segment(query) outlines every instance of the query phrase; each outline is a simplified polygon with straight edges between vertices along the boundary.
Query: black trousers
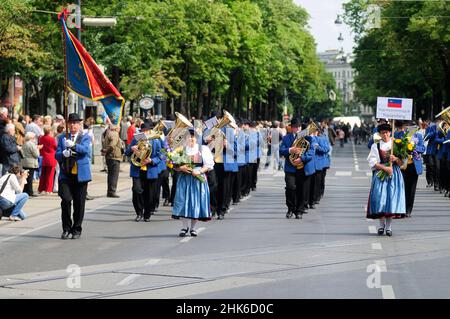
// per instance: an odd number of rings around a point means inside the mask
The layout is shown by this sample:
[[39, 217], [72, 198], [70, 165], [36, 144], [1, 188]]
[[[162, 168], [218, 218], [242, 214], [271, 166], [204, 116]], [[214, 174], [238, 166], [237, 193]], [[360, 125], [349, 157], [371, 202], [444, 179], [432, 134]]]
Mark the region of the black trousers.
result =
[[247, 165], [243, 166], [242, 183], [242, 187], [241, 192], [242, 196], [246, 196], [250, 193], [251, 185], [251, 179], [252, 171], [251, 164], [245, 164]]
[[140, 177], [133, 177], [133, 182], [132, 191], [133, 193], [132, 200], [135, 211], [138, 216], [143, 215], [145, 219], [150, 218], [151, 214], [156, 210], [157, 192], [158, 179], [147, 179], [145, 170], [140, 172]]
[[177, 180], [180, 173], [175, 171], [174, 171], [172, 175], [172, 185], [170, 195], [170, 203], [174, 204], [174, 200], [176, 193]]
[[403, 176], [405, 187], [406, 214], [411, 214], [413, 208], [418, 179], [418, 176], [414, 163], [410, 164], [408, 164], [406, 170], [401, 170]]
[[444, 156], [443, 157], [440, 161], [440, 167], [439, 184], [441, 189], [444, 190], [448, 190], [449, 184], [448, 175], [448, 171], [447, 158], [448, 157]]
[[[84, 218], [87, 189], [88, 184], [87, 182], [79, 183], [76, 175], [71, 175], [68, 179], [64, 179], [59, 182], [59, 189], [58, 193], [61, 199], [61, 207], [62, 213], [61, 215], [63, 231], [72, 233], [73, 234], [81, 234], [82, 230], [82, 223]], [[73, 203], [73, 222], [71, 215], [72, 201]]]
[[256, 163], [252, 163], [250, 164], [251, 168], [251, 184], [250, 186], [252, 190], [256, 189], [257, 179], [257, 173], [259, 168], [260, 160], [259, 158], [258, 158]]
[[232, 197], [233, 203], [238, 203], [241, 197], [241, 189], [243, 170], [243, 166], [239, 166], [239, 171], [236, 173], [232, 182]]
[[321, 195], [321, 191], [323, 175], [323, 170], [319, 170], [321, 171], [316, 171], [315, 176], [314, 184], [312, 189], [313, 193], [312, 198], [312, 203], [314, 204], [318, 204], [320, 201]]
[[106, 159], [107, 171], [107, 185], [108, 189], [107, 190], [107, 194], [115, 194], [117, 190], [117, 187], [120, 169], [120, 161], [111, 159]]
[[316, 201], [316, 193], [318, 185], [318, 172], [320, 171], [316, 171], [313, 175], [310, 176], [309, 187], [306, 188], [306, 204], [313, 205]]
[[307, 200], [306, 193], [307, 195], [306, 189], [309, 185], [310, 176], [305, 176], [304, 169], [295, 171], [297, 173], [285, 173], [285, 183], [286, 185], [285, 190], [286, 204], [289, 211], [296, 213], [303, 213]]
[[324, 196], [325, 188], [325, 181], [328, 168], [324, 168], [322, 171], [321, 186], [320, 194], [320, 198], [322, 198]]
[[25, 167], [22, 169], [30, 171], [29, 172], [29, 174], [27, 178], [27, 182], [24, 187], [24, 192], [31, 196], [34, 194], [33, 191], [33, 180], [34, 174], [36, 170], [35, 168], [27, 168]]
[[[162, 198], [169, 200], [170, 199], [170, 195], [169, 178], [170, 174], [169, 170], [165, 169], [167, 170], [162, 171], [159, 176], [160, 187], [162, 188]], [[158, 194], [160, 193], [158, 190]], [[159, 195], [158, 198], [159, 200]]]
[[433, 169], [434, 169], [431, 157], [431, 155], [427, 154], [423, 156], [425, 165], [426, 165], [426, 180], [428, 185], [432, 185], [434, 184], [433, 175]]
[[217, 212], [217, 179], [216, 174], [214, 170], [209, 170], [211, 171], [208, 171], [206, 175], [207, 175], [208, 186], [210, 191], [210, 204], [212, 212]]
[[437, 158], [437, 155], [432, 155], [431, 158], [433, 169], [433, 174], [434, 188], [436, 189], [440, 188], [439, 180], [440, 174], [440, 162]]
[[215, 163], [214, 168], [217, 179], [217, 212], [222, 214], [226, 212], [227, 208], [227, 202], [228, 198], [231, 198], [230, 194], [231, 194], [231, 173], [224, 170], [224, 163]]

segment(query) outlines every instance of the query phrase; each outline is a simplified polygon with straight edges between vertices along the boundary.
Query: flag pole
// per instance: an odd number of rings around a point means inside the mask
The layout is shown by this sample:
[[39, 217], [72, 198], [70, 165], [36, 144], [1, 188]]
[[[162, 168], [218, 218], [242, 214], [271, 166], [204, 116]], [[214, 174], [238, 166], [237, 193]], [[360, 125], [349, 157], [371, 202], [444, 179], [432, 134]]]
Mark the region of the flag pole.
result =
[[[395, 119], [393, 119], [392, 122], [392, 126], [391, 131], [392, 129], [391, 138], [392, 143], [391, 148], [391, 157], [393, 154], [395, 141], [393, 140], [395, 140], [394, 136], [395, 126]], [[390, 166], [394, 166], [393, 165], [390, 161]]]
[[[67, 141], [69, 133], [68, 122], [68, 87], [67, 64], [66, 43], [66, 35], [63, 24], [62, 26], [62, 38], [64, 62], [64, 103], [63, 101], [64, 106], [65, 128], [65, 138]], [[66, 158], [66, 167], [69, 167], [69, 158]], [[61, 19], [65, 19], [65, 14], [63, 13], [61, 17]]]

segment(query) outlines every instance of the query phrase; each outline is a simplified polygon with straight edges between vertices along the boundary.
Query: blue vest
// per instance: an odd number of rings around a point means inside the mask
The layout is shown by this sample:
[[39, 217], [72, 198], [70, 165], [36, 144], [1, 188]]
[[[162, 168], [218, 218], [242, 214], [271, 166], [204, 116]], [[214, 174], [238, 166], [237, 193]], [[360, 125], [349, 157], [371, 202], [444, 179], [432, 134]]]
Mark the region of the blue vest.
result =
[[426, 152], [427, 155], [436, 155], [437, 147], [435, 139], [436, 139], [436, 125], [434, 124], [430, 124], [432, 125], [428, 126], [425, 132], [425, 137], [427, 137], [428, 141]]
[[[285, 157], [285, 162], [284, 169], [285, 173], [295, 173], [297, 170], [292, 164], [289, 159], [289, 149], [292, 145], [295, 139], [295, 135], [291, 133], [284, 136], [280, 146], [279, 152], [280, 156]], [[308, 152], [307, 152], [301, 156], [302, 161], [304, 164], [305, 175], [309, 176], [310, 175], [314, 174], [315, 170], [315, 164], [313, 159], [314, 149], [310, 148]], [[311, 141], [310, 136], [308, 141]]]
[[[82, 134], [80, 143], [75, 144], [77, 170], [77, 176], [78, 182], [88, 182], [92, 180], [91, 171], [91, 158], [90, 160], [92, 144], [91, 143], [91, 137], [87, 134], [78, 133]], [[61, 134], [58, 138], [58, 143], [56, 152], [55, 157], [58, 162], [62, 167], [62, 161], [67, 160], [61, 153], [66, 149], [65, 144], [65, 134]], [[68, 179], [68, 177], [62, 169], [59, 176], [60, 180]]]
[[[152, 152], [150, 156], [152, 162], [147, 165], [147, 176], [146, 174], [147, 179], [157, 179], [159, 174], [159, 165], [161, 161], [160, 155], [161, 145], [161, 139], [151, 139], [150, 142], [152, 146]], [[141, 168], [136, 166], [131, 163], [130, 170], [130, 177], [139, 177], [140, 175]], [[137, 144], [137, 142], [134, 137], [132, 141], [128, 147], [125, 153], [127, 156], [131, 156], [133, 153], [131, 147]]]

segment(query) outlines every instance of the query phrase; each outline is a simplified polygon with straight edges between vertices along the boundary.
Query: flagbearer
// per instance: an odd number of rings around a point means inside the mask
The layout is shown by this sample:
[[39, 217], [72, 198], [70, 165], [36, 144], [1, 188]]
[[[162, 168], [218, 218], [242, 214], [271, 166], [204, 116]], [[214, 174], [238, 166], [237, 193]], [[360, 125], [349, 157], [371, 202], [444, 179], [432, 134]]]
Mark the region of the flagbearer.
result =
[[[60, 239], [68, 239], [71, 234], [73, 239], [77, 239], [81, 236], [88, 182], [91, 181], [91, 171], [89, 155], [91, 144], [91, 137], [87, 134], [83, 134], [82, 129], [80, 124], [81, 120], [78, 114], [73, 113], [68, 116], [68, 126], [70, 133], [67, 140], [63, 133], [58, 139], [57, 151], [55, 156], [61, 168], [59, 179], [59, 195], [61, 199], [62, 219], [62, 224], [63, 232]], [[73, 222], [71, 216], [71, 211], [73, 201]]]

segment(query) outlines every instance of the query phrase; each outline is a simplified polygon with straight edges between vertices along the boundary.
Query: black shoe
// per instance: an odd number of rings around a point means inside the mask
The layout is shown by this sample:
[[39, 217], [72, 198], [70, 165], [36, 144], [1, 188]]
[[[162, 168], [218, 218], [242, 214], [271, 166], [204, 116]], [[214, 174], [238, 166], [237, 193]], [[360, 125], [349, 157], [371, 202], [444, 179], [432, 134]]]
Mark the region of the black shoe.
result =
[[434, 190], [435, 191], [439, 191], [439, 187], [436, 187], [435, 185]]
[[433, 186], [433, 184], [427, 184], [427, 186], [425, 187], [429, 188]]
[[64, 231], [61, 235], [61, 239], [65, 240], [69, 238], [70, 233], [66, 231]]
[[92, 200], [95, 198], [91, 196], [89, 196], [91, 195], [86, 195], [86, 200]]
[[163, 202], [163, 206], [169, 206], [170, 204], [168, 199], [165, 199], [164, 204]]
[[295, 214], [295, 219], [302, 219], [302, 213], [300, 212], [301, 213], [298, 212], [296, 213]]
[[194, 229], [190, 231], [190, 235], [193, 237], [197, 237], [198, 236], [198, 232], [197, 234], [196, 229], [195, 231]]
[[392, 230], [386, 230], [386, 235], [390, 237], [392, 236]]
[[189, 228], [185, 228], [187, 229], [181, 229], [180, 234], [179, 232], [179, 237], [185, 237], [188, 232], [189, 232]]
[[150, 218], [144, 218], [144, 222], [150, 222]]
[[81, 233], [76, 233], [72, 234], [71, 240], [72, 239], [79, 239], [81, 235]]
[[406, 213], [406, 218], [410, 218], [411, 217], [411, 213]]
[[378, 230], [378, 235], [380, 236], [384, 234], [384, 228], [380, 227]]
[[288, 219], [292, 217], [293, 213], [290, 209], [286, 214], [286, 218], [288, 218]]
[[110, 193], [112, 194], [107, 194], [107, 197], [114, 198], [120, 198], [120, 196], [115, 193]]
[[138, 222], [142, 220], [143, 218], [143, 216], [141, 215], [137, 215], [135, 219], [136, 222]]
[[223, 220], [224, 219], [224, 215], [220, 214], [218, 214], [218, 220]]
[[310, 209], [315, 209], [316, 208], [314, 204], [310, 205], [309, 206]]

